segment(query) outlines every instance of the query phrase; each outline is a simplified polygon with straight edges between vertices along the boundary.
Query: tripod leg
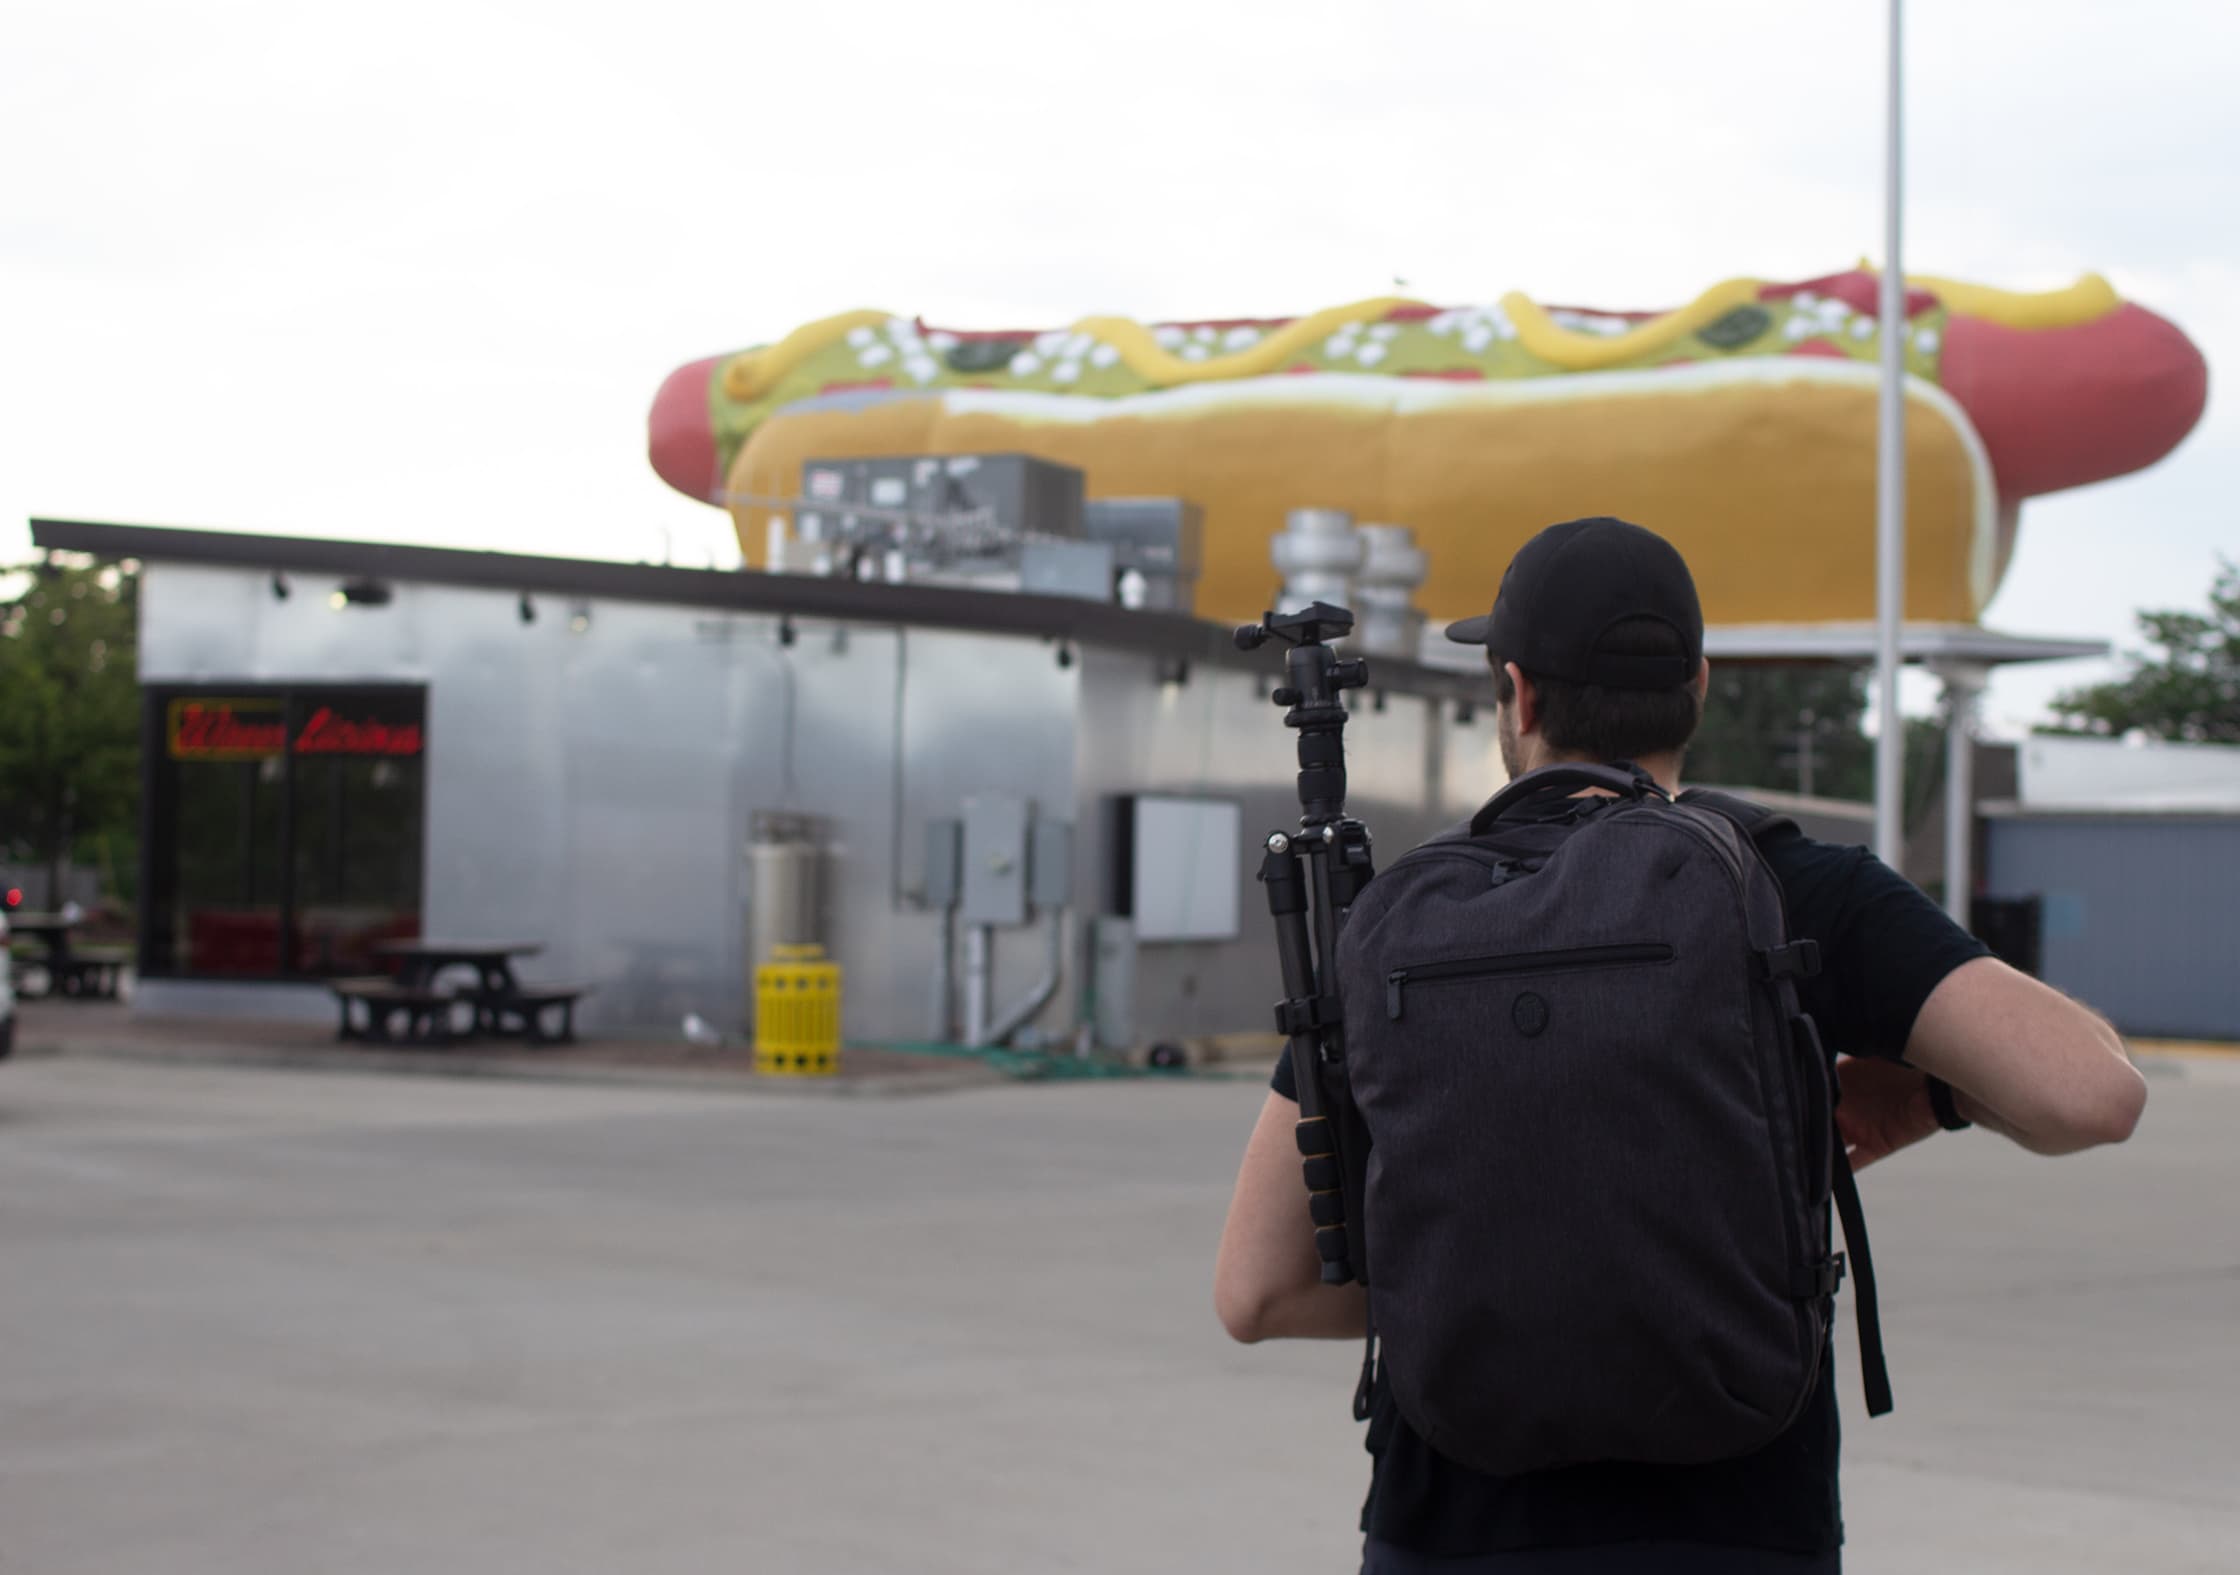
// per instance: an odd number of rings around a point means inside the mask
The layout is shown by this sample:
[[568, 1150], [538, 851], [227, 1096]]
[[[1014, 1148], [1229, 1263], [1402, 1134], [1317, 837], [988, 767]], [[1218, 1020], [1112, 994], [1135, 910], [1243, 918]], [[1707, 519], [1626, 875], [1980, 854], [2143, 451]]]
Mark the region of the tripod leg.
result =
[[1335, 1005], [1318, 990], [1313, 942], [1307, 920], [1308, 889], [1300, 854], [1292, 851], [1288, 837], [1271, 837], [1261, 871], [1275, 925], [1286, 997], [1277, 1007], [1278, 1026], [1287, 1036], [1300, 1114], [1294, 1134], [1302, 1159], [1323, 1283], [1344, 1284], [1355, 1278], [1347, 1231], [1345, 1170], [1339, 1150], [1340, 1126], [1331, 1120], [1325, 1108], [1321, 1051]]

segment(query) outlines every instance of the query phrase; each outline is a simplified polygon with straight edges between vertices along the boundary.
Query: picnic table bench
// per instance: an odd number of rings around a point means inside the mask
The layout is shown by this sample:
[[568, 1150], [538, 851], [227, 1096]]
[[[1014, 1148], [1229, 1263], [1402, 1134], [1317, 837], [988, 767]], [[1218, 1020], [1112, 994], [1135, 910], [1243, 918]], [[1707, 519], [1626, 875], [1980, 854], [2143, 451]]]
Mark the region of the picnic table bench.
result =
[[[572, 1042], [574, 1004], [590, 991], [587, 986], [549, 983], [524, 984], [513, 972], [512, 960], [542, 951], [537, 943], [415, 939], [381, 943], [373, 949], [398, 961], [396, 975], [337, 980], [331, 983], [342, 1015], [338, 1038], [389, 1042], [400, 1019], [408, 1039], [425, 1043], [445, 1043], [478, 1037], [517, 1038], [535, 1044]], [[465, 970], [472, 978], [462, 987], [445, 983], [442, 976]], [[468, 1013], [463, 1028], [458, 1017], [461, 1007]]]
[[[446, 990], [407, 986], [385, 975], [332, 980], [330, 986], [337, 998], [341, 1015], [337, 1038], [348, 1041], [447, 1043], [460, 1036], [456, 1026], [456, 1009], [463, 1004], [471, 1006], [471, 998]], [[401, 1036], [394, 1031], [400, 1017], [405, 1031]]]
[[113, 946], [75, 947], [70, 939], [80, 920], [65, 914], [28, 912], [9, 915], [9, 929], [14, 936], [41, 943], [38, 948], [24, 947], [16, 954], [42, 977], [40, 989], [20, 989], [21, 993], [33, 998], [58, 996], [75, 999], [115, 999], [122, 971], [133, 960], [130, 948]]
[[493, 1037], [520, 1037], [531, 1043], [568, 1043], [574, 1040], [573, 1014], [576, 1002], [589, 991], [585, 986], [560, 984], [519, 985], [508, 995], [477, 998], [477, 1021], [479, 1031]]
[[60, 995], [77, 998], [112, 999], [118, 995], [121, 972], [133, 959], [130, 947], [116, 946], [72, 947], [66, 957], [50, 964], [51, 976]]

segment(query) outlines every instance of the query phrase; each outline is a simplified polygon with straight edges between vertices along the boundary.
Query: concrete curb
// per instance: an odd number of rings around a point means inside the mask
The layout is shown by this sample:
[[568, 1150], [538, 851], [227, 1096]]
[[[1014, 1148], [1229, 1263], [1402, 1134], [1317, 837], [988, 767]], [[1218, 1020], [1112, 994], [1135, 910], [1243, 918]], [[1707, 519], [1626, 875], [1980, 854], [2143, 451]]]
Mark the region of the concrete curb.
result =
[[735, 1071], [678, 1067], [639, 1067], [622, 1064], [560, 1063], [435, 1051], [426, 1053], [235, 1047], [210, 1044], [160, 1048], [109, 1043], [60, 1044], [49, 1041], [18, 1044], [17, 1058], [83, 1058], [157, 1065], [210, 1065], [368, 1075], [391, 1075], [707, 1091], [748, 1096], [807, 1097], [901, 1097], [999, 1086], [1013, 1081], [986, 1067], [970, 1064], [915, 1073], [817, 1079], [770, 1079]]
[[2240, 1058], [2240, 1042], [2158, 1039], [2134, 1039], [2126, 1041], [2128, 1047], [2137, 1054], [2181, 1058], [2207, 1057], [2212, 1058]]

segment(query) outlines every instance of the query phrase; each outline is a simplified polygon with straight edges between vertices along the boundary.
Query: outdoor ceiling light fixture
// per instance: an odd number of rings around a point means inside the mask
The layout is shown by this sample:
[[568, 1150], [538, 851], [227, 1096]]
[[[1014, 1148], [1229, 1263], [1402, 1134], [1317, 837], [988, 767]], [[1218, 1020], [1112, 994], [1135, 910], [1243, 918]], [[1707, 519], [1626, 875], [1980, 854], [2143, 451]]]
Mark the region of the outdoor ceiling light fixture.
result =
[[537, 615], [535, 605], [529, 593], [525, 592], [520, 593], [517, 608], [519, 621], [525, 625], [534, 623]]
[[393, 589], [384, 581], [362, 577], [343, 582], [330, 597], [330, 605], [338, 610], [348, 606], [377, 607], [389, 605], [393, 598]]
[[590, 604], [586, 601], [579, 600], [571, 604], [568, 622], [568, 628], [571, 634], [580, 635], [587, 633], [592, 621]]
[[291, 587], [285, 575], [278, 571], [273, 571], [270, 582], [271, 592], [276, 601], [286, 601], [291, 593]]

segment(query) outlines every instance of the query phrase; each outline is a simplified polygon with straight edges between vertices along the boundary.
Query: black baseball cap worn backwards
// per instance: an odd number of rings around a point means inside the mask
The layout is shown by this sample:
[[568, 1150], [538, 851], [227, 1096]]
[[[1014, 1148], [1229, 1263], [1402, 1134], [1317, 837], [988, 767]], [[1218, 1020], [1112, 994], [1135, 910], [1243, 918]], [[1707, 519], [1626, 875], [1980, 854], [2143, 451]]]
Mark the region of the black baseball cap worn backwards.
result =
[[[1501, 661], [1514, 662], [1528, 674], [1614, 688], [1644, 690], [1675, 688], [1692, 680], [1703, 658], [1703, 621], [1695, 584], [1683, 557], [1667, 540], [1644, 528], [1613, 517], [1591, 517], [1548, 526], [1519, 549], [1504, 574], [1491, 613], [1451, 624], [1445, 634], [1453, 642], [1487, 646]], [[1612, 626], [1641, 617], [1665, 623], [1679, 636], [1682, 655], [1641, 655], [1602, 648]]]

